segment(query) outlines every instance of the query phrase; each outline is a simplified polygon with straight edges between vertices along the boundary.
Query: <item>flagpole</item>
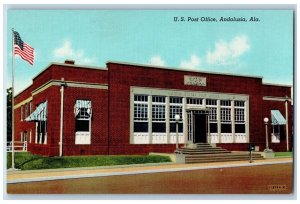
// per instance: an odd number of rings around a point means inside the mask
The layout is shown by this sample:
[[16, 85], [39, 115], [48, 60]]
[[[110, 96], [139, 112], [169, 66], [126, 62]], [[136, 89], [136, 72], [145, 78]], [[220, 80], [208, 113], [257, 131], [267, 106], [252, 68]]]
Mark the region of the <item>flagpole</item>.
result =
[[12, 56], [13, 54], [12, 59], [12, 167], [11, 167], [13, 171], [15, 168], [14, 147], [14, 60], [15, 56], [14, 49], [14, 28], [12, 28]]

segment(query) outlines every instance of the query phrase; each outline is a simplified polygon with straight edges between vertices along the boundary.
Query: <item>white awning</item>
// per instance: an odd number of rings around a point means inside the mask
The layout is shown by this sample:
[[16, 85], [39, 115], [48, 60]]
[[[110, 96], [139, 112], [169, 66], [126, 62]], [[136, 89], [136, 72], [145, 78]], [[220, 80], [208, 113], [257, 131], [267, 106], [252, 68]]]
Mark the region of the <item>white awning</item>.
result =
[[47, 101], [44, 101], [46, 102], [40, 104], [36, 109], [36, 110], [29, 115], [25, 120], [26, 121], [46, 121], [47, 119]]
[[76, 116], [81, 112], [79, 111], [83, 108], [86, 109], [87, 114], [91, 115], [91, 111], [92, 111], [91, 101], [89, 100], [76, 100], [75, 106], [74, 109], [75, 116]]
[[279, 110], [271, 110], [271, 114], [272, 122], [273, 125], [284, 125], [286, 124], [286, 120], [285, 119], [282, 115]]

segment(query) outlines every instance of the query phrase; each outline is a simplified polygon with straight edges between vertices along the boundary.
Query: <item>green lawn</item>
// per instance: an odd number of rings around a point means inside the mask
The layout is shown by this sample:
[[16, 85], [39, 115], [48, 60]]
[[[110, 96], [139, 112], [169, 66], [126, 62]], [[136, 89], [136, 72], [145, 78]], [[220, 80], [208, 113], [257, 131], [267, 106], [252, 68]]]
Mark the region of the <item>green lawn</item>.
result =
[[[55, 157], [45, 157], [25, 152], [16, 152], [15, 155], [15, 168], [26, 170], [44, 169], [67, 168], [85, 167], [106, 166], [116, 165], [137, 164], [151, 163], [172, 162], [168, 156], [148, 155], [141, 155], [119, 156], [77, 156]], [[7, 168], [11, 168], [11, 153], [8, 153], [7, 158]]]
[[275, 157], [293, 157], [293, 152], [275, 152]]

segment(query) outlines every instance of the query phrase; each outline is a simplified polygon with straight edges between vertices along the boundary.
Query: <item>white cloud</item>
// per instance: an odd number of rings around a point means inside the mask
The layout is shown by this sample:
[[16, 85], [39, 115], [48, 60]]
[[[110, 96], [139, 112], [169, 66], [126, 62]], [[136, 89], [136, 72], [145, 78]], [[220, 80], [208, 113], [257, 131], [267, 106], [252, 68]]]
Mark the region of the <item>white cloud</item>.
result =
[[180, 65], [178, 65], [182, 68], [184, 68], [193, 69], [200, 68], [201, 63], [201, 59], [197, 56], [195, 55], [191, 55], [190, 59], [189, 60], [185, 60], [181, 61]]
[[212, 64], [217, 65], [217, 64], [222, 65], [234, 64], [238, 59], [238, 58], [250, 49], [250, 47], [247, 36], [242, 35], [241, 36], [237, 36], [232, 39], [231, 41], [227, 42], [222, 40], [218, 42], [215, 43], [215, 47], [214, 51], [208, 51], [206, 56], [206, 60], [208, 64]]
[[86, 65], [89, 64], [95, 64], [96, 62], [96, 58], [94, 57], [92, 58], [85, 56], [85, 54], [83, 50], [76, 50], [72, 48], [72, 45], [70, 41], [69, 40], [65, 40], [62, 46], [58, 48], [53, 51], [53, 56], [57, 59], [70, 59], [75, 60], [75, 63], [80, 64]]
[[159, 66], [165, 66], [165, 61], [159, 56], [153, 56], [151, 59], [150, 57], [149, 64]]

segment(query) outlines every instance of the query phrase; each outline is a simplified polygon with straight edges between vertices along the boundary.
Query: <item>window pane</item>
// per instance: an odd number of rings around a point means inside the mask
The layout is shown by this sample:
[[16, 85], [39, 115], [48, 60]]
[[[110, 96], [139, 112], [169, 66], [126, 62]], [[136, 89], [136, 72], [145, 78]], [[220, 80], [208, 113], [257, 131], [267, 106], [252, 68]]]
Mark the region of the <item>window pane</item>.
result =
[[209, 118], [210, 121], [217, 121], [217, 108], [214, 108], [214, 107], [210, 109]]
[[134, 132], [148, 132], [148, 122], [134, 122]]
[[148, 104], [134, 104], [134, 120], [145, 121], [149, 120], [148, 119]]
[[165, 96], [152, 96], [152, 102], [157, 103], [165, 103]]
[[217, 133], [217, 123], [210, 123], [210, 133]]
[[235, 133], [245, 133], [245, 124], [235, 124]]
[[202, 98], [187, 98], [187, 104], [201, 105], [202, 103]]
[[152, 108], [152, 117], [153, 121], [165, 121], [165, 105], [153, 105]]
[[229, 108], [221, 108], [221, 122], [230, 122], [231, 120], [231, 109]]
[[206, 105], [215, 105], [216, 107], [217, 103], [217, 100], [215, 99], [206, 99]]
[[[176, 133], [176, 123], [170, 123], [170, 132], [172, 133]], [[183, 124], [182, 123], [178, 123], [178, 132], [181, 133], [183, 132]]]
[[231, 124], [221, 124], [221, 133], [231, 133], [232, 132], [231, 128]]
[[177, 115], [177, 113], [180, 117], [181, 120], [182, 118], [182, 106], [172, 106], [171, 104], [170, 109], [170, 121], [175, 121], [175, 115]]
[[39, 121], [37, 126], [38, 142], [44, 143], [45, 139], [46, 129], [46, 122], [44, 121]]
[[152, 123], [152, 132], [166, 132], [166, 123]]
[[180, 97], [170, 97], [170, 103], [177, 104], [182, 104], [182, 98]]
[[90, 118], [90, 110], [89, 112], [88, 108], [79, 108], [78, 110], [79, 112], [76, 116], [77, 120], [79, 118], [83, 119], [87, 119]]
[[89, 120], [76, 120], [75, 128], [75, 132], [76, 132], [80, 131], [89, 132]]
[[235, 121], [238, 122], [244, 122], [245, 120], [245, 110], [243, 109], [235, 108]]
[[221, 100], [221, 106], [231, 106], [231, 101], [229, 100]]
[[243, 101], [234, 101], [234, 105], [237, 107], [244, 107], [245, 106], [245, 102]]

